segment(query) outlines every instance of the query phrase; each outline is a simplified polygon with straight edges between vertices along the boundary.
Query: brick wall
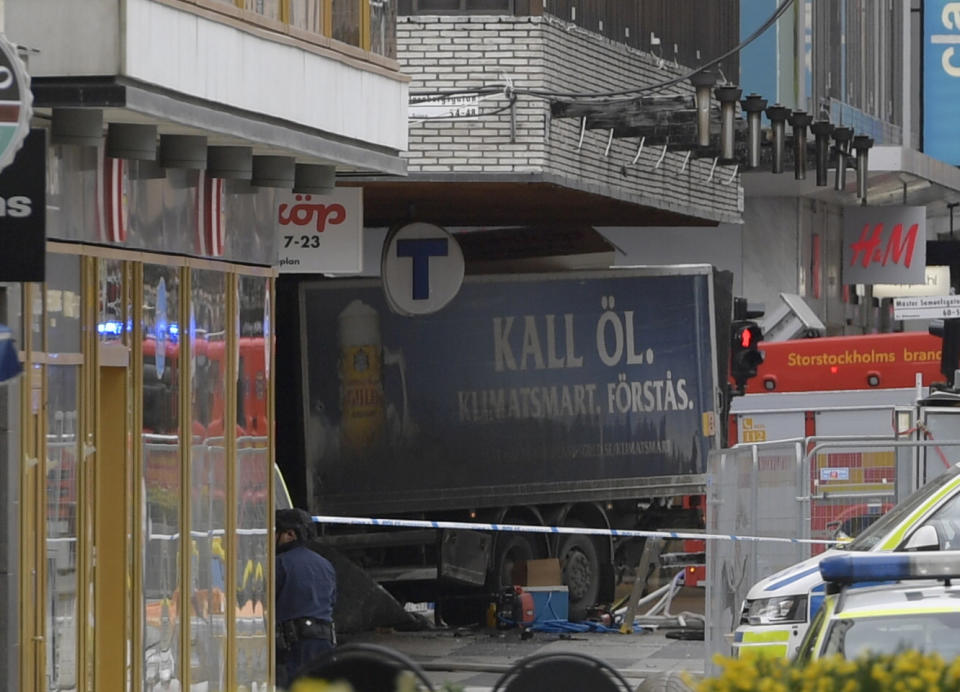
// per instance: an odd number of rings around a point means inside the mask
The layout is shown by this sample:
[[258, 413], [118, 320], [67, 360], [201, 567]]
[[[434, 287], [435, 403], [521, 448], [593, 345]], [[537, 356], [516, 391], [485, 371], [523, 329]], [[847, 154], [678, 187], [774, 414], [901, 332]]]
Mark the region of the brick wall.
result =
[[[440, 122], [411, 120], [408, 153], [409, 174], [442, 178], [446, 174], [478, 173], [478, 179], [501, 177], [522, 179], [524, 175], [615, 198], [716, 221], [739, 222], [744, 202], [738, 175], [729, 183], [733, 169], [718, 166], [711, 177], [712, 160], [691, 160], [684, 166], [684, 152], [668, 152], [658, 167], [662, 147], [645, 147], [636, 165], [632, 164], [639, 141], [614, 139], [606, 156], [608, 132], [588, 129], [579, 148], [580, 122], [575, 119], [551, 119], [547, 100], [520, 95], [513, 112], [492, 113], [509, 103], [503, 93], [481, 100], [481, 114], [477, 119]], [[509, 83], [516, 87], [557, 93], [612, 90], [658, 82], [681, 73], [671, 64], [660, 66], [657, 58], [549, 17], [414, 16], [397, 18], [398, 58], [404, 71], [412, 76], [411, 93], [466, 89]], [[686, 82], [659, 93], [693, 93]]]

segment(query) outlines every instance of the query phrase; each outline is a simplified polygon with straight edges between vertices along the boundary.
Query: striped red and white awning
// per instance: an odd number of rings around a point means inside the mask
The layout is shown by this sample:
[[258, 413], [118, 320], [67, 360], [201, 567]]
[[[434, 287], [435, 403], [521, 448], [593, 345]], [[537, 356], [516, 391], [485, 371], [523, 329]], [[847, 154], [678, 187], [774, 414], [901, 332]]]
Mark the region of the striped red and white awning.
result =
[[128, 195], [129, 189], [128, 168], [126, 160], [104, 156], [99, 184], [98, 205], [100, 236], [103, 241], [118, 243], [125, 242], [127, 238], [129, 219]]
[[210, 177], [202, 170], [199, 174], [196, 209], [197, 231], [197, 250], [200, 255], [218, 257], [223, 255], [225, 240], [224, 181], [220, 178]]

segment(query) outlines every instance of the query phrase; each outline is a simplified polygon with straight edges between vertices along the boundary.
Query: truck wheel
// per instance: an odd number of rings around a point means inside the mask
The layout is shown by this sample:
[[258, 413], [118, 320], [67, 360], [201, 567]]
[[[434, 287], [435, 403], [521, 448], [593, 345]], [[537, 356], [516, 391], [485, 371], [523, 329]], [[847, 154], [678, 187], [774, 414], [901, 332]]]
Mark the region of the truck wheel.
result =
[[504, 541], [498, 541], [496, 565], [494, 576], [495, 586], [498, 590], [505, 587], [511, 586], [514, 582], [513, 576], [514, 566], [520, 562], [535, 559], [536, 555], [532, 544], [526, 536], [520, 535], [509, 535], [504, 537]]
[[600, 566], [596, 547], [589, 536], [577, 535], [569, 535], [563, 540], [558, 554], [561, 564], [564, 582], [568, 588], [569, 600], [569, 615], [571, 620], [585, 620], [587, 610], [596, 604], [600, 585]]

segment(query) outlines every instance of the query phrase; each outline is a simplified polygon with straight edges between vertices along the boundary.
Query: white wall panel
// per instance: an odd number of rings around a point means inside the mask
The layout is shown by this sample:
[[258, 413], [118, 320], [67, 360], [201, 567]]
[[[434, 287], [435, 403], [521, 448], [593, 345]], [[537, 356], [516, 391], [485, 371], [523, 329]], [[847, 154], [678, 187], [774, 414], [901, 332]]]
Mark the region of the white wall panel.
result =
[[743, 295], [753, 302], [759, 302], [771, 308], [780, 304], [779, 292], [798, 293], [799, 282], [798, 202], [796, 198], [769, 198], [752, 198], [744, 209], [743, 241]]
[[147, 0], [127, 0], [127, 26], [124, 74], [135, 79], [203, 99], [278, 118], [345, 137], [394, 149], [406, 149], [406, 83], [291, 46], [280, 44], [199, 16]]
[[[216, 21], [149, 0], [6, 0], [6, 34], [14, 41], [37, 51], [30, 56], [29, 70], [33, 76], [89, 77], [121, 75], [203, 100], [269, 116], [355, 140], [397, 150], [407, 149], [407, 84], [328, 57], [269, 40]], [[121, 30], [120, 9], [126, 5], [125, 27]]]
[[720, 224], [716, 227], [600, 227], [595, 229], [617, 246], [618, 250], [615, 255], [615, 266], [627, 266], [643, 264], [664, 264], [709, 263], [722, 270], [732, 271], [734, 275], [734, 294], [742, 297], [742, 235], [743, 227], [738, 224]]
[[118, 0], [5, 0], [5, 34], [11, 41], [34, 50], [29, 59], [29, 72], [33, 77], [114, 75], [118, 72], [120, 44]]

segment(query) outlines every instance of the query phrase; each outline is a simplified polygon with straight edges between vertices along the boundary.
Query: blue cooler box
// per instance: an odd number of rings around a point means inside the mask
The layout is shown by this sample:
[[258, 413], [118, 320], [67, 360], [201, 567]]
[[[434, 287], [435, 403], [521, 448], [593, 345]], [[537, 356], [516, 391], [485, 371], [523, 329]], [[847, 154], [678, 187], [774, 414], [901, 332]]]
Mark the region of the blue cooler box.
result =
[[524, 586], [520, 588], [532, 595], [534, 603], [534, 622], [539, 623], [552, 620], [568, 621], [569, 617], [569, 602], [568, 587], [562, 586]]

